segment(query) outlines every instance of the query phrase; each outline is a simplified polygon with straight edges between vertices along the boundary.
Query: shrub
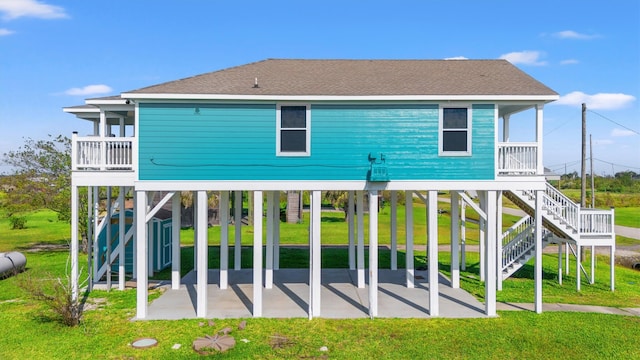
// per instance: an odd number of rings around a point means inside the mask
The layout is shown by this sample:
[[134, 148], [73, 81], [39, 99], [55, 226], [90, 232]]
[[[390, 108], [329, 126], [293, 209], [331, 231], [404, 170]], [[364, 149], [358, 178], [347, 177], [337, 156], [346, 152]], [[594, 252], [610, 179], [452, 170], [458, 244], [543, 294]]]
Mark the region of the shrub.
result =
[[48, 273], [35, 275], [31, 273], [23, 273], [19, 278], [17, 285], [26, 292], [28, 297], [44, 305], [53, 314], [53, 318], [66, 326], [73, 327], [79, 325], [82, 316], [83, 304], [78, 298], [74, 299], [72, 293], [73, 289], [69, 277], [65, 278], [55, 277]]
[[11, 229], [25, 229], [27, 220], [26, 217], [22, 216], [11, 216], [9, 219], [11, 225]]

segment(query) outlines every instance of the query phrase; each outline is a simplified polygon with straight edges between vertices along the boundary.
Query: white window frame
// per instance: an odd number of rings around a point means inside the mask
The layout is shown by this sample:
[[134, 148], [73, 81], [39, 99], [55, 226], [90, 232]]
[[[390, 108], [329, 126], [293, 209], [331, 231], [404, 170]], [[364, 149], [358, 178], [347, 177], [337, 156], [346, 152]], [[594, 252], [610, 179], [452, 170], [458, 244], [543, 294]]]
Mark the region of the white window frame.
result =
[[[472, 154], [472, 105], [465, 104], [439, 105], [439, 120], [438, 143], [438, 152], [439, 156], [471, 156]], [[467, 127], [458, 129], [444, 129], [443, 122], [443, 113], [445, 108], [450, 109], [467, 109]], [[444, 151], [443, 137], [444, 131], [463, 131], [467, 133], [467, 151]]]
[[[310, 104], [304, 103], [281, 103], [276, 105], [276, 156], [291, 157], [311, 156], [310, 146], [310, 142], [311, 122], [311, 109]], [[302, 152], [293, 152], [281, 151], [281, 130], [305, 130], [306, 134], [306, 151]], [[304, 106], [306, 109], [306, 115], [305, 128], [281, 128], [281, 109], [284, 105], [284, 107], [293, 106]]]

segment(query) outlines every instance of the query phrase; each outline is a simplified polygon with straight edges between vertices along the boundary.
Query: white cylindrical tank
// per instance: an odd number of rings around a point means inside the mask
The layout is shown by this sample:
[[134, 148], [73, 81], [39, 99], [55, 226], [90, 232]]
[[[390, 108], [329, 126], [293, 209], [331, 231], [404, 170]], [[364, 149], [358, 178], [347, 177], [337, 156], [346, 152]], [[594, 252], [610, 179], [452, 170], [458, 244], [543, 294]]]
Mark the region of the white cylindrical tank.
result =
[[0, 253], [0, 278], [8, 277], [18, 273], [25, 270], [26, 264], [26, 257], [22, 253], [18, 252], [10, 252], [6, 253]]

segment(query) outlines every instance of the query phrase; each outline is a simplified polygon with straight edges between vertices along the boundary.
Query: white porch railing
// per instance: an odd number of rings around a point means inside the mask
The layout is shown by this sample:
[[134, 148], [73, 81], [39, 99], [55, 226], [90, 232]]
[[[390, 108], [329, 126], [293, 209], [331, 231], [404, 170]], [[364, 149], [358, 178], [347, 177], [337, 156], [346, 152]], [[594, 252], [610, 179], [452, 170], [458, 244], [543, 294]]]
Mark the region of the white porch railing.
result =
[[103, 171], [112, 170], [133, 170], [133, 138], [103, 137], [78, 137], [75, 133], [72, 138], [72, 170], [99, 170]]
[[538, 164], [538, 147], [537, 143], [517, 143], [498, 143], [498, 174], [515, 175], [533, 175], [537, 174]]
[[614, 232], [614, 209], [607, 210], [591, 209], [580, 209], [580, 235], [612, 235]]

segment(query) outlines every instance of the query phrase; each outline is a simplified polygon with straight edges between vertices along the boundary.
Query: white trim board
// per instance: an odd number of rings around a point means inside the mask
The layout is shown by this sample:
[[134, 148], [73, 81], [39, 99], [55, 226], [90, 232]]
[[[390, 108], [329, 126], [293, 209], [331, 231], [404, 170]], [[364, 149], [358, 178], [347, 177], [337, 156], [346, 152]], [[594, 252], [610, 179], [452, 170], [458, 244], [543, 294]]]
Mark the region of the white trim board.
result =
[[257, 100], [284, 101], [430, 101], [441, 101], [445, 100], [458, 101], [539, 101], [547, 102], [554, 101], [559, 99], [559, 95], [388, 95], [354, 96], [318, 95], [245, 95], [223, 94], [188, 94], [154, 93], [122, 93], [121, 97], [125, 99], [142, 99], [147, 100], [151, 99], [168, 100]]
[[187, 191], [210, 190], [227, 191], [242, 190], [281, 191], [294, 190], [323, 191], [334, 190], [338, 191], [361, 190], [442, 190], [519, 190], [523, 189], [532, 190], [546, 190], [546, 181], [543, 176], [533, 177], [511, 178], [507, 180], [467, 181], [453, 181], [449, 180], [433, 181], [393, 181], [389, 182], [343, 181], [270, 181], [266, 180], [244, 181], [223, 180], [209, 181], [135, 181], [135, 188], [139, 191]]

